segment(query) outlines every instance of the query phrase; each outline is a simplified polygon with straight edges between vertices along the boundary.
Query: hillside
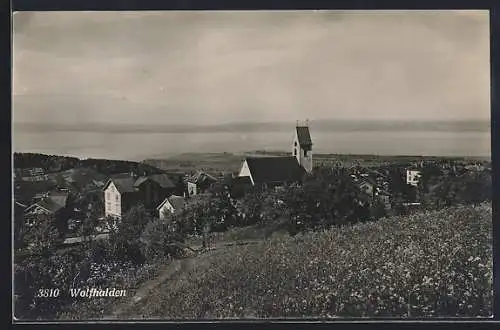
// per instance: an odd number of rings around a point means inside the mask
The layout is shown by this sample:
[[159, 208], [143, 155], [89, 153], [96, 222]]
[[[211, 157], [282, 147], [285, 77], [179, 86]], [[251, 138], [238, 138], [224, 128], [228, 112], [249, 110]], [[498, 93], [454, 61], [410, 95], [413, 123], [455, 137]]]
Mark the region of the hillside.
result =
[[227, 247], [187, 260], [173, 278], [167, 279], [142, 300], [120, 313], [119, 318], [210, 318], [311, 317], [373, 316], [406, 317], [454, 316], [489, 316], [492, 312], [492, 218], [490, 204], [475, 208], [459, 207], [401, 217], [394, 217], [374, 222], [289, 237], [276, 237], [256, 245]]

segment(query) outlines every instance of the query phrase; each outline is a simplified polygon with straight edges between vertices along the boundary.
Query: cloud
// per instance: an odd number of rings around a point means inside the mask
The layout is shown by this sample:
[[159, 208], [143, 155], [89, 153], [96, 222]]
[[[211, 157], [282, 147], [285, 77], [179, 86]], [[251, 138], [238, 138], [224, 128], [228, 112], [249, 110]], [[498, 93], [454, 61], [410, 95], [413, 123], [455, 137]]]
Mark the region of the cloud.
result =
[[70, 122], [76, 119], [152, 123], [211, 123], [245, 120], [288, 120], [292, 118], [471, 118], [489, 118], [489, 28], [487, 12], [289, 12], [69, 12], [17, 13], [14, 19], [14, 85], [15, 119], [21, 121], [41, 120]]

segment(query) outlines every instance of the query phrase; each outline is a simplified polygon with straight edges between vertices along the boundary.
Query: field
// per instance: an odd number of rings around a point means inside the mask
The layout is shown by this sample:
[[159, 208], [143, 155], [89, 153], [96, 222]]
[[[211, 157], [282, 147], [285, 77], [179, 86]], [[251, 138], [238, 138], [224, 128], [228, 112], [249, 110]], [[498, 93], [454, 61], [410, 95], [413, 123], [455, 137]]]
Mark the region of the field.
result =
[[492, 312], [492, 254], [491, 205], [483, 205], [477, 208], [459, 207], [385, 219], [375, 222], [288, 237], [276, 236], [253, 245], [227, 247], [188, 260], [185, 267], [173, 278], [162, 283], [149, 295], [124, 313], [121, 317], [132, 318], [192, 319], [197, 318], [286, 318], [311, 317], [332, 318], [349, 316], [374, 317], [490, 316]]
[[[204, 170], [210, 173], [216, 174], [220, 172], [225, 173], [238, 171], [245, 156], [289, 156], [290, 152], [280, 151], [256, 151], [244, 153], [187, 153], [164, 159], [148, 159], [143, 161], [148, 164], [170, 172], [188, 172], [198, 170]], [[355, 155], [319, 154], [314, 154], [314, 160], [316, 165], [329, 165], [338, 162], [343, 166], [348, 167], [357, 164], [366, 167], [375, 167], [386, 163], [397, 164], [405, 164], [423, 160], [427, 161], [448, 159], [461, 161], [467, 159], [463, 158], [433, 157], [429, 156], [393, 156], [371, 155]], [[485, 161], [486, 159], [479, 157], [466, 160], [474, 160]]]

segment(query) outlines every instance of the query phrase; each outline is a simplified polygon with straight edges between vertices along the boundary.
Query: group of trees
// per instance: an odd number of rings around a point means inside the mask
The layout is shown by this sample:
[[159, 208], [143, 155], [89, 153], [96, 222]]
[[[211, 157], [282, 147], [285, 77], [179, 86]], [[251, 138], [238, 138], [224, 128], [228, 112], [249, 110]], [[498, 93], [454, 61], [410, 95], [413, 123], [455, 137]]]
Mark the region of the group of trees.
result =
[[78, 158], [61, 156], [40, 154], [34, 153], [14, 153], [13, 162], [14, 160], [14, 168], [42, 168], [47, 171], [62, 171], [67, 170], [73, 168], [77, 166], [80, 160]]
[[103, 174], [108, 175], [119, 173], [132, 172], [132, 171], [141, 174], [158, 174], [162, 172], [157, 168], [148, 164], [130, 161], [98, 159], [80, 159], [73, 157], [40, 154], [34, 153], [14, 153], [14, 168], [18, 169], [29, 168], [41, 168], [48, 172], [54, 172], [63, 171], [79, 167], [85, 167], [92, 168]]
[[460, 204], [467, 204], [475, 206], [485, 201], [490, 201], [492, 197], [492, 181], [491, 172], [487, 170], [475, 171], [459, 171], [451, 169], [444, 170], [436, 165], [431, 164], [424, 167], [421, 172], [421, 176], [418, 189], [423, 203], [426, 207], [435, 208], [445, 207]]

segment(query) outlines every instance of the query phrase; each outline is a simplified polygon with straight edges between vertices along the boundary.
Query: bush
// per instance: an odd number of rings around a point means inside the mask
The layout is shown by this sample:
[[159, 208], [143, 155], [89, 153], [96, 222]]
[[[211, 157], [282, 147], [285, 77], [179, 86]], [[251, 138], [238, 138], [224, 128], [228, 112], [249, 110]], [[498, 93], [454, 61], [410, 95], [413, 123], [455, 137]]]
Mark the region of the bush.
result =
[[152, 262], [167, 257], [177, 257], [181, 256], [182, 250], [177, 243], [181, 243], [184, 241], [184, 237], [177, 231], [175, 215], [168, 219], [164, 220], [156, 219], [147, 224], [141, 237], [141, 249], [142, 253], [148, 262]]

